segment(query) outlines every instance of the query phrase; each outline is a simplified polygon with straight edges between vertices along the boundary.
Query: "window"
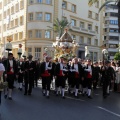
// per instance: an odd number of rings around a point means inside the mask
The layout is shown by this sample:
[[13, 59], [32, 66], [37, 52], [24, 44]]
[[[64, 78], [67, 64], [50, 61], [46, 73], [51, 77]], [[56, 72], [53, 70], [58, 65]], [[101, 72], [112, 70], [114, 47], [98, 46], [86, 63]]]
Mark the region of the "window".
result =
[[14, 40], [18, 40], [18, 34], [15, 34], [14, 39]]
[[23, 24], [24, 19], [22, 15], [20, 18], [20, 25], [24, 25]]
[[76, 38], [76, 37], [77, 36], [73, 35], [71, 36], [74, 41]]
[[51, 14], [50, 13], [46, 13], [45, 16], [45, 21], [51, 21]]
[[41, 50], [41, 48], [35, 48], [35, 59], [36, 59], [40, 58]]
[[99, 20], [99, 17], [97, 13], [95, 15], [95, 19], [98, 20]]
[[7, 15], [10, 15], [10, 9], [7, 10]]
[[19, 11], [19, 4], [17, 2], [16, 7], [16, 11]]
[[118, 20], [110, 20], [109, 23], [113, 25], [118, 25]]
[[95, 39], [94, 41], [94, 45], [97, 46], [98, 46], [98, 39]]
[[72, 5], [72, 9], [71, 7], [72, 12], [74, 12], [75, 14], [76, 10], [76, 5]]
[[80, 26], [81, 28], [85, 28], [85, 26], [84, 22], [80, 22]]
[[34, 0], [29, 0], [29, 4], [33, 4], [34, 2]]
[[88, 30], [92, 30], [92, 25], [90, 24], [88, 24]]
[[51, 4], [51, 0], [46, 0], [46, 4]]
[[14, 27], [14, 21], [12, 19], [11, 24], [11, 28]]
[[91, 38], [88, 38], [87, 43], [87, 44], [91, 45]]
[[15, 26], [18, 26], [18, 19], [15, 19]]
[[23, 37], [23, 32], [20, 32], [19, 35], [19, 39], [22, 39]]
[[99, 7], [99, 1], [97, 1], [95, 5], [98, 9]]
[[98, 32], [98, 26], [95, 26], [95, 30], [97, 34]]
[[76, 26], [76, 20], [72, 19], [71, 21], [71, 25], [74, 26]]
[[29, 13], [29, 21], [33, 21], [33, 13]]
[[32, 38], [32, 31], [31, 29], [28, 33], [28, 37], [31, 38]]
[[92, 11], [89, 11], [88, 13], [88, 17], [91, 18], [92, 18]]
[[36, 30], [36, 38], [41, 38], [42, 34], [41, 30]]
[[36, 13], [36, 20], [42, 20], [42, 13]]
[[15, 13], [14, 12], [14, 6], [12, 6], [11, 9], [11, 14]]
[[51, 32], [49, 31], [45, 31], [45, 38], [49, 38], [47, 39], [51, 38]]
[[32, 48], [28, 48], [28, 56], [31, 55], [32, 55]]
[[6, 18], [6, 10], [4, 13], [4, 18]]
[[4, 31], [6, 31], [6, 24], [4, 24]]
[[67, 2], [65, 1], [63, 1], [62, 6], [63, 9], [67, 9]]
[[24, 0], [20, 1], [20, 9], [24, 8], [24, 1], [22, 1]]
[[94, 61], [98, 61], [98, 53], [96, 52], [94, 52]]
[[42, 0], [37, 0], [37, 3], [42, 3], [44, 1]]
[[84, 37], [82, 36], [80, 36], [80, 42], [78, 43], [83, 44], [84, 42]]

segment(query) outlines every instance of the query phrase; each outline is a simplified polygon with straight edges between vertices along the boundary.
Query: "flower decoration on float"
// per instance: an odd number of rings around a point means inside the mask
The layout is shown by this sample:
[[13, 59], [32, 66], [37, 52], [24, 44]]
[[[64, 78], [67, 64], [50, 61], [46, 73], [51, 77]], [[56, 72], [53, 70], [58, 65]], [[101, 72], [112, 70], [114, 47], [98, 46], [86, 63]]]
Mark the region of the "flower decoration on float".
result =
[[64, 33], [61, 37], [62, 38], [56, 37], [56, 41], [54, 42], [52, 46], [55, 50], [54, 51], [54, 58], [58, 58], [62, 57], [68, 60], [74, 58], [72, 57], [76, 57], [76, 51], [79, 47], [79, 45], [80, 44], [76, 43], [76, 41], [72, 39], [70, 35], [67, 31], [67, 28]]

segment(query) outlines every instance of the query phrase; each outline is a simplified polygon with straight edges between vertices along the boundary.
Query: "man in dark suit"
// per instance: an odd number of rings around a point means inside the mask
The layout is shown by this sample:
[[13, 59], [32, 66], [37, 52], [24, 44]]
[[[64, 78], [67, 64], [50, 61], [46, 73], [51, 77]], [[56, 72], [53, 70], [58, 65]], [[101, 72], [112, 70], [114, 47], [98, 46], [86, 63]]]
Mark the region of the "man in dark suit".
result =
[[41, 63], [40, 68], [40, 74], [42, 78], [42, 84], [43, 96], [47, 95], [46, 96], [48, 99], [49, 97], [50, 88], [51, 80], [51, 75], [52, 65], [49, 61], [49, 57], [47, 55], [44, 59], [44, 62]]
[[[34, 79], [34, 78], [35, 64], [33, 60], [32, 62], [32, 57], [34, 56], [30, 55], [28, 57], [28, 61], [26, 61], [24, 65], [25, 75], [25, 91], [24, 95], [28, 95], [26, 94], [31, 95], [32, 91], [32, 87]], [[29, 84], [29, 89], [28, 87]]]
[[110, 81], [113, 80], [113, 69], [112, 69], [110, 61], [105, 61], [105, 65], [103, 66], [101, 70], [103, 74], [103, 79], [104, 77], [103, 82], [103, 97], [106, 98], [109, 94]]
[[19, 90], [22, 91], [23, 80], [24, 74], [24, 63], [22, 57], [17, 63], [17, 70], [18, 80], [19, 86]]
[[11, 100], [12, 100], [12, 91], [14, 83], [14, 81], [17, 71], [17, 67], [16, 62], [17, 61], [13, 60], [13, 54], [11, 53], [8, 54], [8, 59], [4, 61], [5, 71], [5, 77], [8, 83], [8, 94], [6, 90], [5, 92], [5, 98], [7, 98], [7, 93], [8, 95], [8, 99]]

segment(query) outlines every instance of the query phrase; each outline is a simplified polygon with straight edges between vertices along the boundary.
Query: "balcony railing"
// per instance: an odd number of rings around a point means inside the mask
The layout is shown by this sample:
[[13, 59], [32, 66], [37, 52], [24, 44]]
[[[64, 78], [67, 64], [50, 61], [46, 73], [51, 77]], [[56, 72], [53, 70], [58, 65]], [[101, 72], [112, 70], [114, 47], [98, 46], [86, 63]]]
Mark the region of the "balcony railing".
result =
[[84, 34], [88, 34], [92, 36], [95, 36], [97, 34], [96, 31], [90, 30], [87, 29], [74, 26], [71, 26], [71, 30], [74, 31], [76, 31]]

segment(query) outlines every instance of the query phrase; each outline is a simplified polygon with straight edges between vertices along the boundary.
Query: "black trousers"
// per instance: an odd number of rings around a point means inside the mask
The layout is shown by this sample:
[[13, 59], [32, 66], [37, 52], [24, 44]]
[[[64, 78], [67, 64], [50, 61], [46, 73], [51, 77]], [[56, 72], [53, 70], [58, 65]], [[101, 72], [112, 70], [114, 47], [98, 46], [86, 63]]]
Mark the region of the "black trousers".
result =
[[107, 95], [107, 88], [110, 84], [110, 80], [108, 79], [104, 79], [103, 82], [103, 96]]
[[66, 77], [64, 76], [57, 76], [57, 78], [55, 82], [56, 82], [56, 87], [60, 87], [61, 86], [63, 88], [65, 88]]
[[1, 104], [1, 90], [0, 92], [0, 106]]
[[7, 74], [7, 78], [8, 86], [9, 89], [13, 89], [14, 84], [14, 80], [15, 76], [14, 74]]
[[23, 83], [23, 79], [24, 75], [23, 73], [19, 73], [18, 76], [18, 83]]
[[32, 92], [32, 88], [34, 77], [35, 76], [29, 76], [29, 78], [26, 78], [25, 81], [25, 91], [26, 95], [27, 93], [31, 94]]
[[42, 77], [42, 89], [46, 90], [50, 90], [50, 88], [51, 80], [49, 76], [45, 76], [47, 77]]
[[76, 78], [74, 77], [72, 81], [72, 88], [75, 87], [77, 88], [75, 89], [79, 89], [80, 82], [80, 78]]
[[88, 89], [91, 89], [92, 87], [92, 78], [88, 78], [86, 79], [87, 81], [87, 85]]

